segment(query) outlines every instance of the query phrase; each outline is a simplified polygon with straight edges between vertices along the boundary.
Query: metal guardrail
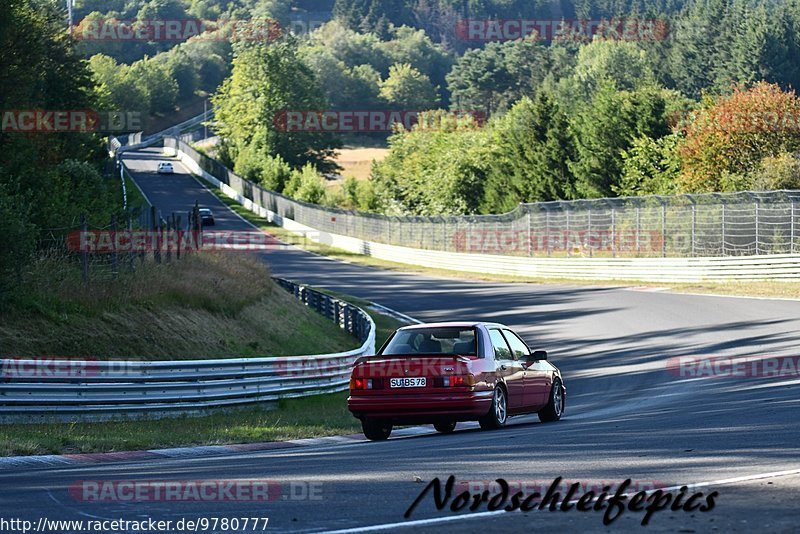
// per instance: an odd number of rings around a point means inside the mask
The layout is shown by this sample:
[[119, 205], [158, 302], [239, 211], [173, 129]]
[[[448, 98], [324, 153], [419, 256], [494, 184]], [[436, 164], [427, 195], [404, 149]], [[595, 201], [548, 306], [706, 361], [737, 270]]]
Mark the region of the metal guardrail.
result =
[[228, 407], [347, 390], [352, 364], [357, 357], [375, 353], [375, 326], [369, 315], [357, 307], [310, 288], [285, 280], [275, 278], [278, 284], [292, 293], [305, 304], [332, 320], [363, 343], [358, 349], [340, 353], [308, 356], [178, 361], [89, 361], [41, 359], [0, 359], [0, 421], [63, 419], [72, 420], [92, 420], [189, 413], [212, 407]]

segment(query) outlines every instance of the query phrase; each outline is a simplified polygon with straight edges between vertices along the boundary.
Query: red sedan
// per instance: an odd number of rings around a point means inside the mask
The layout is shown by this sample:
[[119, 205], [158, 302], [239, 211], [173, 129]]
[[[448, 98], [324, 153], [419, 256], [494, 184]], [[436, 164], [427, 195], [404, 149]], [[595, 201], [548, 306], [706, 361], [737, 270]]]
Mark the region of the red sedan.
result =
[[523, 340], [508, 327], [498, 323], [465, 322], [412, 325], [398, 329], [384, 344], [376, 355], [358, 358], [351, 375], [348, 409], [361, 421], [364, 434], [370, 440], [388, 439], [394, 424], [433, 424], [438, 432], [448, 433], [453, 431], [459, 421], [477, 420], [484, 430], [504, 427], [509, 416], [536, 413], [542, 422], [558, 421], [564, 412], [566, 390], [560, 371], [547, 360], [547, 353], [541, 350], [531, 351]]

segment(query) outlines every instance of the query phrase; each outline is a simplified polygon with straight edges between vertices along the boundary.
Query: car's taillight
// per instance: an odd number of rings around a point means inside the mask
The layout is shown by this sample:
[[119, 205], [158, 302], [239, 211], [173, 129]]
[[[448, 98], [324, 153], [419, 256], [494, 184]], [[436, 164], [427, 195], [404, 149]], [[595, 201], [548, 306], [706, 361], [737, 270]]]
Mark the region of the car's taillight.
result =
[[442, 387], [470, 387], [475, 385], [475, 377], [471, 373], [466, 375], [456, 375], [441, 377], [435, 380], [435, 385]]
[[361, 378], [351, 377], [350, 384], [350, 390], [361, 390], [378, 389], [382, 388], [382, 379], [365, 378]]

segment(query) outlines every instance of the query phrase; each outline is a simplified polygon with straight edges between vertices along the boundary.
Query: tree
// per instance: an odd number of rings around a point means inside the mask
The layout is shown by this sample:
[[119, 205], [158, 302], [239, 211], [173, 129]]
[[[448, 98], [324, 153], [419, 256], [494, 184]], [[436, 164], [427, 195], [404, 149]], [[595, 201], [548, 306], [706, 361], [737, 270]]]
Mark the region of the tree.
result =
[[665, 115], [666, 103], [662, 90], [654, 87], [635, 91], [617, 91], [611, 82], [603, 82], [589, 105], [578, 114], [573, 123], [577, 144], [578, 159], [568, 165], [576, 178], [578, 196], [586, 198], [612, 196], [622, 174], [623, 152], [629, 148], [637, 137], [646, 136], [656, 139], [669, 133]]
[[491, 42], [482, 49], [473, 49], [468, 51], [456, 61], [447, 77], [447, 83], [452, 96], [451, 109], [484, 111], [487, 115], [499, 111], [504, 111], [523, 96], [532, 96], [548, 74], [549, 62], [548, 51], [535, 38], [501, 43]]
[[306, 164], [302, 169], [293, 171], [290, 179], [285, 188], [285, 194], [299, 200], [316, 204], [322, 204], [326, 195], [326, 189], [322, 178], [314, 166], [310, 164]]
[[[685, 128], [685, 138], [678, 147], [683, 164], [680, 180], [682, 190], [690, 192], [702, 192], [730, 190], [746, 183], [746, 177], [757, 170], [764, 158], [800, 150], [800, 100], [794, 92], [784, 91], [777, 85], [761, 82], [748, 89], [739, 86], [735, 87], [731, 95], [705, 99], [703, 108], [699, 110]], [[727, 184], [721, 178], [726, 177]]]
[[382, 82], [379, 95], [392, 106], [399, 109], [414, 110], [423, 110], [435, 108], [438, 104], [439, 100], [436, 87], [432, 85], [429, 78], [407, 63], [391, 66], [388, 78]]
[[[375, 206], [385, 213], [437, 215], [479, 212], [492, 160], [495, 155], [487, 130], [478, 128], [471, 116], [457, 117], [442, 111], [434, 111], [422, 114], [420, 121], [411, 131], [400, 130], [390, 138], [390, 153], [384, 161], [373, 163], [372, 183], [376, 197]], [[432, 124], [437, 128], [426, 128]]]
[[569, 127], [567, 118], [552, 95], [542, 90], [533, 101], [526, 97], [516, 103], [502, 119], [493, 127], [498, 156], [487, 186], [485, 203], [482, 210], [486, 212], [503, 212], [511, 210], [520, 202], [550, 201], [575, 198], [574, 177], [568, 164], [576, 159], [574, 140]]
[[679, 133], [673, 133], [657, 139], [653, 139], [646, 136], [640, 136], [633, 141], [629, 149], [622, 152], [623, 165], [622, 174], [619, 185], [613, 187], [614, 192], [621, 196], [648, 195], [656, 194], [661, 195], [675, 194], [679, 192], [677, 179], [681, 171], [681, 162], [677, 151], [677, 147], [681, 137]]
[[328, 132], [288, 131], [280, 126], [280, 116], [288, 111], [319, 111], [327, 108], [321, 87], [310, 68], [298, 57], [296, 40], [288, 38], [270, 44], [256, 43], [242, 44], [237, 50], [232, 73], [212, 99], [214, 106], [218, 132], [222, 140], [221, 153], [228, 163], [235, 162], [240, 151], [249, 146], [273, 157], [280, 155], [293, 169], [311, 163], [324, 172], [337, 166], [330, 160], [340, 143]]

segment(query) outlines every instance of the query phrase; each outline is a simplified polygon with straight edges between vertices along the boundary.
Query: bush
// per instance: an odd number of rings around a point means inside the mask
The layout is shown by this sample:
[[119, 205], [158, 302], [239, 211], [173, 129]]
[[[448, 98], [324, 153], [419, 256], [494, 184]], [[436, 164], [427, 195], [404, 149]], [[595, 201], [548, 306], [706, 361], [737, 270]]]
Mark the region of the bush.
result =
[[326, 195], [326, 191], [323, 179], [312, 164], [306, 164], [302, 169], [293, 171], [290, 179], [286, 186], [284, 193], [298, 200], [319, 204], [324, 202]]

